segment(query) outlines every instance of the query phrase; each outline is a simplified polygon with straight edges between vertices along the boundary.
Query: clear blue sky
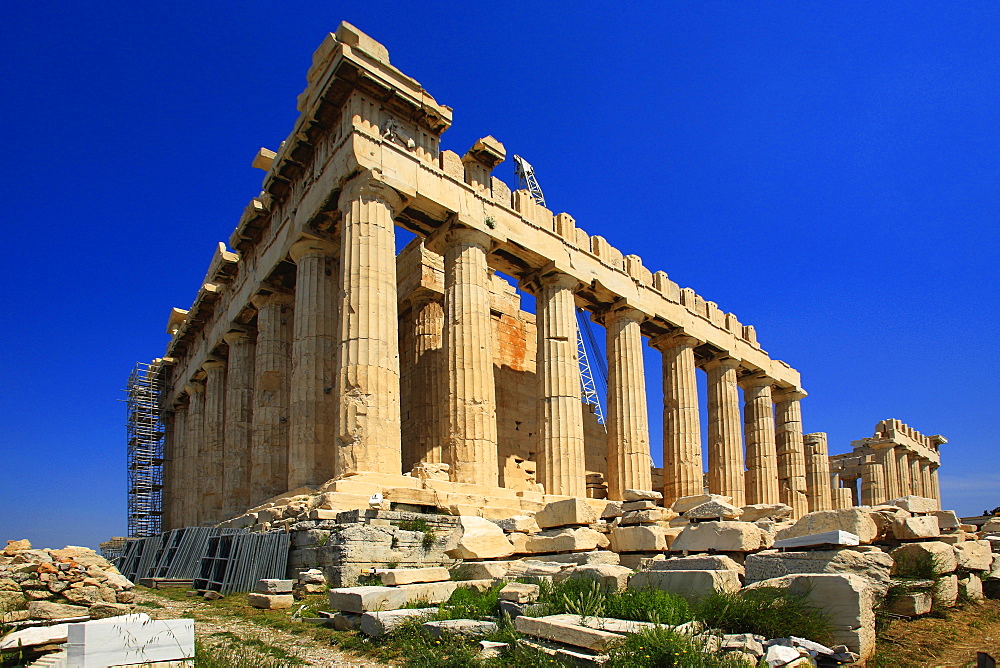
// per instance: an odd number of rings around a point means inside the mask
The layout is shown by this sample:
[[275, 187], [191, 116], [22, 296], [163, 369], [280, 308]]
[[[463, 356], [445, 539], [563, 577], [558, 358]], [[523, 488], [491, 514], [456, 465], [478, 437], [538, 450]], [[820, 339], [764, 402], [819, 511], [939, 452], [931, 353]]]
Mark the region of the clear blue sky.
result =
[[[945, 505], [969, 515], [1000, 504], [1000, 466], [997, 462], [997, 262], [1000, 203], [1000, 6], [992, 2], [784, 2], [558, 3], [135, 2], [77, 3], [38, 1], [11, 5], [0, 28], [5, 242], [0, 250], [8, 282], [0, 362], [0, 535], [52, 546], [95, 543], [125, 530], [124, 381], [133, 363], [163, 354], [168, 308], [189, 306], [217, 241], [227, 239], [247, 201], [259, 191], [262, 173], [249, 167], [258, 146], [276, 147], [291, 128], [313, 49], [344, 18], [387, 45], [394, 63], [456, 112], [442, 145], [461, 153], [487, 133], [534, 162], [552, 209], [572, 213], [580, 224], [754, 325], [765, 349], [799, 369], [810, 397], [803, 402], [805, 429], [829, 432], [832, 452], [842, 452], [884, 418], [900, 418], [926, 433], [947, 435], [942, 472]], [[651, 416], [658, 423], [658, 361], [651, 351]], [[496, 174], [513, 183], [509, 161]]]

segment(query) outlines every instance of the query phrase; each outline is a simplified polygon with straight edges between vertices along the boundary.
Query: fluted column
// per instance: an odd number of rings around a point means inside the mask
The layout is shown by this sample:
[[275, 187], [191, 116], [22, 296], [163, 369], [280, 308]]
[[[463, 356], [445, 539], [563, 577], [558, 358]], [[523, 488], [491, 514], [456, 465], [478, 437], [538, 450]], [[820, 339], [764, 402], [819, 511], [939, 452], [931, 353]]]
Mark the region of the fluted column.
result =
[[410, 374], [410, 390], [407, 394], [410, 407], [412, 431], [409, 435], [409, 446], [403, 454], [403, 470], [407, 471], [420, 462], [445, 463], [443, 446], [446, 426], [445, 413], [448, 391], [448, 379], [447, 368], [443, 360], [444, 307], [439, 295], [425, 290], [411, 297], [412, 349], [405, 352], [413, 362]]
[[632, 307], [610, 311], [604, 319], [607, 337], [608, 378], [607, 463], [608, 499], [622, 500], [626, 489], [650, 490], [652, 486], [648, 417], [646, 399], [642, 343], [643, 337], [639, 327], [646, 315]]
[[910, 479], [910, 470], [908, 458], [908, 452], [901, 446], [896, 446], [894, 453], [900, 490], [899, 497], [912, 494], [912, 483]]
[[664, 505], [669, 508], [676, 499], [687, 496], [702, 494], [704, 490], [699, 410], [694, 349], [700, 342], [694, 338], [683, 334], [662, 336], [651, 341], [651, 345], [660, 350], [663, 358], [663, 455]]
[[184, 386], [189, 397], [188, 412], [186, 421], [187, 435], [186, 450], [188, 454], [184, 468], [184, 478], [187, 491], [182, 506], [183, 526], [201, 526], [203, 498], [203, 467], [206, 457], [204, 434], [205, 390], [204, 382], [192, 381]]
[[401, 473], [400, 382], [398, 346], [398, 314], [395, 254], [394, 212], [401, 208], [401, 198], [395, 191], [363, 174], [344, 185], [339, 202], [342, 218], [340, 264], [340, 349], [337, 361], [339, 401], [337, 463], [337, 474], [367, 471], [395, 474]]
[[165, 531], [173, 528], [176, 514], [175, 506], [177, 495], [177, 480], [175, 460], [177, 446], [173, 411], [164, 411], [159, 418], [164, 431], [163, 442], [162, 487], [161, 498], [161, 531]]
[[833, 508], [833, 502], [831, 492], [827, 434], [823, 432], [807, 434], [803, 436], [806, 459], [807, 491], [809, 511], [828, 510]]
[[450, 465], [451, 477], [453, 481], [497, 486], [499, 473], [497, 447], [496, 403], [493, 367], [493, 335], [490, 311], [489, 272], [486, 256], [492, 239], [480, 230], [454, 228], [445, 233], [444, 269], [445, 273], [444, 344], [448, 383], [447, 433], [445, 459]]
[[912, 488], [912, 494], [923, 497], [927, 496], [923, 488], [923, 482], [922, 473], [920, 467], [920, 460], [919, 456], [912, 452], [908, 454], [910, 470], [910, 476]]
[[170, 517], [170, 528], [179, 528], [184, 527], [187, 520], [185, 509], [189, 502], [192, 492], [190, 485], [191, 455], [189, 445], [189, 436], [187, 424], [188, 404], [180, 403], [175, 405], [173, 415], [173, 434], [172, 447], [173, 453], [171, 469], [173, 481]]
[[747, 470], [746, 477], [747, 502], [751, 504], [774, 504], [780, 502], [775, 435], [774, 414], [771, 392], [772, 379], [760, 374], [756, 374], [746, 378], [743, 383], [745, 405], [744, 410], [744, 426], [746, 445]]
[[222, 493], [224, 488], [224, 472], [226, 463], [224, 457], [225, 411], [225, 363], [220, 360], [208, 360], [201, 366], [206, 373], [205, 387], [204, 436], [204, 455], [201, 468], [196, 473], [201, 479], [199, 486], [201, 493], [201, 510], [198, 521], [202, 524], [215, 524], [224, 520], [223, 513]]
[[890, 443], [873, 444], [874, 458], [882, 469], [882, 477], [884, 481], [883, 496], [877, 499], [877, 503], [885, 503], [902, 495], [900, 489], [898, 470], [895, 461], [894, 446]]
[[250, 504], [255, 505], [288, 491], [289, 421], [289, 400], [291, 379], [292, 317], [291, 313], [292, 296], [278, 293], [254, 296], [252, 302], [258, 311], [256, 354], [254, 366], [254, 396], [252, 434], [250, 458]]
[[920, 459], [919, 463], [921, 476], [923, 495], [928, 498], [935, 498], [931, 473], [931, 462], [926, 459]]
[[586, 497], [586, 471], [584, 441], [583, 414], [581, 407], [581, 381], [577, 348], [577, 329], [574, 292], [578, 284], [574, 278], [561, 274], [555, 274], [543, 278], [536, 298], [537, 348], [538, 446], [536, 454], [538, 479], [547, 494]]
[[872, 506], [878, 505], [883, 502], [886, 490], [886, 486], [884, 471], [882, 464], [874, 457], [866, 457], [862, 463], [861, 472], [862, 477], [861, 492], [861, 505]]
[[286, 491], [306, 485], [320, 484], [336, 476], [335, 453], [337, 448], [335, 427], [337, 410], [336, 372], [337, 308], [336, 301], [337, 279], [335, 247], [327, 241], [304, 239], [294, 243], [289, 253], [296, 266], [296, 274], [289, 412], [290, 417]]
[[737, 375], [740, 361], [729, 357], [717, 357], [705, 364], [708, 380], [708, 477], [709, 493], [731, 496], [733, 505], [740, 507], [745, 506], [745, 470]]
[[932, 465], [931, 470], [931, 486], [932, 498], [936, 499], [938, 503], [938, 508], [941, 508], [942, 504], [938, 471], [940, 465]]
[[250, 489], [250, 474], [254, 378], [255, 343], [252, 333], [234, 330], [223, 336], [229, 348], [226, 383], [226, 422], [224, 432], [224, 452], [223, 519], [233, 518], [243, 514], [251, 506]]
[[800, 390], [782, 390], [775, 393], [775, 434], [779, 487], [779, 497], [783, 503], [792, 507], [792, 517], [797, 519], [808, 512], [808, 501], [806, 493], [806, 473], [800, 400], [807, 394]]

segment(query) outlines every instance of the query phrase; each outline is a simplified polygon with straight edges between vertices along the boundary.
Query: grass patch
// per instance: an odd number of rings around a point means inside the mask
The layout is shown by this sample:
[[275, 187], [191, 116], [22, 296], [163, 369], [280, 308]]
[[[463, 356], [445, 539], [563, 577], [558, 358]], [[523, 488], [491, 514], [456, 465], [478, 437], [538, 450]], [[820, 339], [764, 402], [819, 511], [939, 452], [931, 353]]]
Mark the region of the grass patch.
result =
[[155, 601], [149, 600], [151, 601], [143, 601], [136, 604], [137, 606], [146, 608], [155, 609], [161, 609], [165, 607], [161, 604]]
[[628, 636], [623, 644], [611, 650], [609, 666], [626, 666], [630, 668], [658, 668], [675, 666], [686, 668], [745, 668], [752, 665], [740, 660], [716, 654], [706, 653], [702, 643], [687, 636], [674, 633], [668, 629], [660, 628]]
[[656, 589], [609, 591], [604, 589], [594, 580], [583, 578], [574, 578], [561, 581], [542, 594], [544, 614], [579, 614], [585, 616], [600, 616], [670, 625], [676, 625], [692, 620], [695, 616], [688, 602], [680, 596]]
[[434, 531], [428, 522], [420, 517], [416, 519], [401, 520], [397, 525], [400, 530], [419, 532], [423, 533], [422, 546], [425, 550], [429, 549], [435, 544], [437, 537]]
[[696, 616], [712, 628], [717, 628], [729, 633], [755, 633], [771, 638], [786, 637], [793, 635], [826, 644], [832, 640], [830, 619], [828, 614], [809, 603], [805, 594], [794, 594], [782, 588], [762, 587], [730, 593], [718, 593], [705, 597], [697, 607]]
[[285, 668], [291, 666], [309, 665], [297, 657], [260, 641], [248, 640], [239, 640], [238, 638], [219, 645], [210, 645], [203, 643], [197, 643], [194, 663], [200, 668], [244, 668], [248, 666], [254, 666], [258, 668]]
[[499, 593], [503, 586], [502, 584], [496, 584], [489, 589], [483, 592], [474, 589], [461, 587], [455, 590], [449, 599], [440, 606], [437, 619], [441, 620], [458, 619], [472, 619], [479, 620], [489, 617], [496, 617], [499, 613]]

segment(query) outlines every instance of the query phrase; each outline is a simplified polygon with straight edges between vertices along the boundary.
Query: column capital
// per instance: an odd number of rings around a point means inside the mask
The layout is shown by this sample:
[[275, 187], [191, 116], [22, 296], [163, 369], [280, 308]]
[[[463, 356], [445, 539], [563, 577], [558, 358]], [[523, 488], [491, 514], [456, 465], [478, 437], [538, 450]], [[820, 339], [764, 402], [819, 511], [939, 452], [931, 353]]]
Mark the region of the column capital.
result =
[[672, 332], [649, 339], [649, 345], [661, 351], [667, 350], [680, 347], [689, 348], [695, 348], [704, 342], [699, 339], [682, 331], [680, 332]]
[[343, 184], [338, 204], [342, 210], [356, 200], [377, 200], [386, 205], [394, 215], [404, 208], [405, 200], [401, 194], [383, 182], [370, 170], [359, 174]]
[[604, 311], [599, 316], [604, 323], [609, 324], [620, 319], [641, 323], [649, 317], [646, 314], [638, 309], [625, 303], [616, 303], [611, 305]]
[[800, 388], [777, 388], [772, 395], [775, 403], [786, 401], [800, 400], [806, 397], [807, 393]]
[[771, 378], [762, 372], [756, 372], [740, 378], [738, 382], [740, 386], [745, 388], [766, 387], [772, 386], [775, 381]]
[[205, 389], [205, 385], [203, 382], [199, 381], [192, 380], [184, 385], [184, 390], [190, 395], [198, 393], [203, 393]]
[[303, 238], [293, 244], [289, 250], [289, 255], [294, 262], [298, 263], [302, 258], [310, 256], [330, 256], [335, 254], [337, 250], [336, 245], [331, 242], [325, 240], [309, 238]]
[[207, 359], [200, 367], [207, 372], [210, 372], [216, 370], [222, 370], [225, 366], [225, 362], [220, 359]]
[[250, 298], [251, 303], [259, 312], [264, 306], [275, 305], [286, 306], [294, 303], [294, 295], [280, 292], [271, 292], [269, 293], [260, 293]]
[[420, 286], [412, 292], [401, 299], [400, 302], [403, 305], [408, 305], [412, 308], [417, 308], [433, 302], [443, 303], [444, 295], [429, 289], [423, 286]]
[[232, 346], [247, 342], [252, 339], [252, 333], [248, 331], [240, 329], [233, 329], [223, 335], [223, 339], [228, 345]]
[[737, 370], [741, 367], [742, 361], [727, 354], [723, 353], [714, 356], [709, 360], [703, 364], [703, 368], [707, 371], [716, 369], [717, 368], [722, 368], [725, 370]]

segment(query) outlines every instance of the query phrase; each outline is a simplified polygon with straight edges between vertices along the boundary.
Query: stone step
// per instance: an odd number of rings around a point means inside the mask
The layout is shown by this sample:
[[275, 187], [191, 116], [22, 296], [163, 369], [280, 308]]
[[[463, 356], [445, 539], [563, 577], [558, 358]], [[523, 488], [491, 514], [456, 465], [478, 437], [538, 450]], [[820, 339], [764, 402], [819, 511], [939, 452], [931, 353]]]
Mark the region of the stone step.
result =
[[592, 651], [603, 652], [622, 642], [625, 638], [619, 634], [579, 625], [564, 621], [551, 619], [547, 617], [535, 618], [527, 617], [522, 615], [515, 618], [515, 627], [518, 632], [544, 639], [584, 648]]
[[421, 608], [419, 609], [409, 609], [367, 612], [361, 617], [360, 630], [369, 636], [378, 637], [389, 633], [406, 621], [414, 618], [429, 617], [438, 612], [438, 608]]
[[461, 483], [449, 481], [435, 480], [424, 480], [424, 488], [454, 494], [464, 494], [468, 495], [496, 497], [500, 498], [513, 499], [517, 498], [517, 491], [504, 488], [468, 483]]
[[391, 586], [415, 583], [422, 583], [446, 581], [450, 580], [450, 573], [445, 567], [429, 567], [427, 568], [391, 569], [378, 569], [377, 572], [384, 586]]
[[352, 481], [376, 484], [385, 487], [407, 487], [418, 489], [425, 487], [421, 479], [399, 474], [394, 474], [370, 472], [360, 472], [353, 475], [339, 479], [345, 481]]

